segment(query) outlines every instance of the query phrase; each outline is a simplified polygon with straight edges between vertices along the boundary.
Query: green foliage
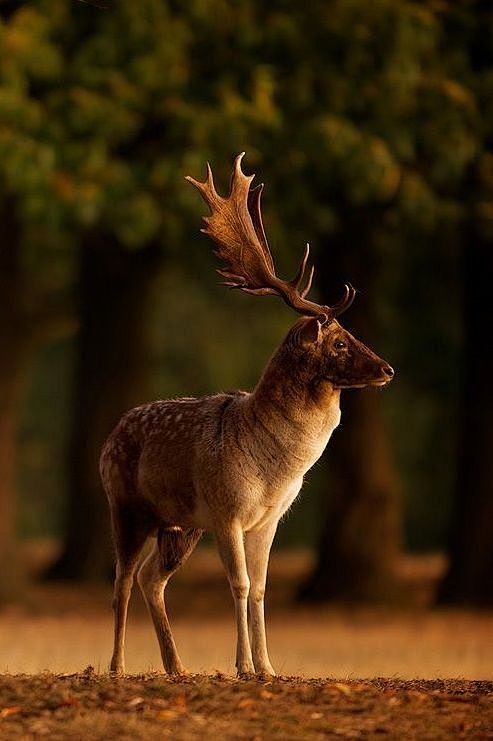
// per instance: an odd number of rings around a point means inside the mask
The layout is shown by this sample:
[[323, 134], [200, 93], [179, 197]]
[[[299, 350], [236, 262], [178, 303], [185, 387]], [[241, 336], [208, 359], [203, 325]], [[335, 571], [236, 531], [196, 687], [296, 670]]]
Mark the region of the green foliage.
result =
[[[5, 189], [15, 192], [30, 218], [51, 219], [61, 211], [72, 228], [98, 225], [113, 231], [132, 248], [157, 237], [177, 239], [177, 224], [189, 218], [195, 199], [181, 194], [183, 173], [201, 171], [206, 156], [220, 163], [224, 174], [235, 151], [248, 149], [247, 165], [269, 171], [272, 192], [285, 195], [276, 207], [283, 217], [307, 211], [321, 212], [316, 228], [333, 230], [337, 219], [337, 202], [391, 205], [398, 217], [429, 230], [437, 223], [445, 196], [456, 196], [466, 170], [482, 147], [476, 91], [454, 75], [454, 66], [447, 59], [441, 6], [386, 0], [368, 5], [356, 0], [325, 3], [311, 3], [309, 8], [278, 2], [192, 2], [179, 10], [163, 0], [144, 0], [138, 4], [123, 0], [102, 12], [87, 4], [40, 0], [23, 5], [1, 27], [3, 74], [1, 103], [3, 156], [1, 170]], [[485, 100], [492, 80], [486, 75], [482, 81]], [[461, 72], [466, 63], [459, 55]]]

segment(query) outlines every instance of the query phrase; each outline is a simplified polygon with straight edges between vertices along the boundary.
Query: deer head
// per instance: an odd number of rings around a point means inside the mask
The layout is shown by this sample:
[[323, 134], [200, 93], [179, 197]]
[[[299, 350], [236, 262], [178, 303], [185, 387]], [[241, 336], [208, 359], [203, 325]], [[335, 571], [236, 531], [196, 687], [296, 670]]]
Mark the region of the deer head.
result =
[[394, 374], [392, 368], [342, 327], [336, 318], [351, 306], [357, 291], [349, 284], [345, 284], [342, 298], [332, 306], [318, 304], [306, 298], [312, 285], [314, 267], [307, 271], [309, 252], [308, 243], [296, 276], [289, 282], [277, 277], [263, 226], [261, 212], [261, 198], [263, 184], [251, 188], [254, 175], [248, 176], [242, 172], [241, 163], [245, 153], [236, 156], [230, 186], [230, 193], [225, 199], [216, 192], [211, 167], [207, 163], [207, 180], [202, 183], [187, 175], [187, 180], [198, 189], [210, 209], [210, 215], [203, 218], [206, 226], [201, 230], [216, 242], [215, 254], [225, 265], [217, 271], [225, 280], [224, 285], [255, 295], [277, 295], [304, 317], [294, 326], [283, 344], [292, 354], [292, 361], [298, 356], [299, 362], [310, 369], [312, 377], [328, 382], [336, 388], [360, 387], [370, 385], [383, 385], [391, 380]]
[[323, 317], [301, 318], [290, 331], [280, 350], [282, 356], [281, 363], [286, 363], [289, 356], [293, 365], [297, 367], [298, 376], [307, 383], [330, 383], [332, 387], [339, 389], [348, 388], [359, 388], [367, 386], [383, 386], [393, 378], [394, 371], [388, 364], [341, 326], [337, 320], [330, 320]]

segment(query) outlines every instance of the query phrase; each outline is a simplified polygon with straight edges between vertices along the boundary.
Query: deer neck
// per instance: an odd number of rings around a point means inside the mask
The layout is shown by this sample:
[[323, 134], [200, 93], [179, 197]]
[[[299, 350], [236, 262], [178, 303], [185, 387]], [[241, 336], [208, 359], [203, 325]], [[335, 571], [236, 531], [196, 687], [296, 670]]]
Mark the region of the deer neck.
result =
[[279, 354], [275, 355], [270, 361], [249, 400], [250, 409], [260, 431], [264, 429], [267, 435], [271, 435], [278, 439], [280, 448], [291, 454], [308, 457], [310, 465], [319, 457], [340, 419], [340, 391], [326, 381], [316, 381], [296, 362], [290, 362], [289, 355]]

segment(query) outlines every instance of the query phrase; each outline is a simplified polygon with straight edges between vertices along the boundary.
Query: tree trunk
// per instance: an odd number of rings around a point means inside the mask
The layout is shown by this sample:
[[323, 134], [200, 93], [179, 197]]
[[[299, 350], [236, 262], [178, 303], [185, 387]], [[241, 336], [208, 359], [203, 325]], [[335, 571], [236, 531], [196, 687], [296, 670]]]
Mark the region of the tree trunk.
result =
[[[15, 338], [11, 340], [1, 325], [0, 330], [2, 353], [2, 363], [8, 354], [8, 361], [0, 372], [0, 544], [0, 602], [13, 598], [20, 593], [24, 580], [24, 570], [19, 551], [17, 528], [17, 507], [18, 437], [20, 422], [20, 402], [24, 386], [24, 359], [22, 350]], [[3, 301], [0, 301], [0, 313], [3, 309]]]
[[[344, 391], [341, 396], [342, 419], [329, 444], [326, 455], [328, 500], [326, 505], [314, 572], [300, 589], [300, 599], [308, 601], [321, 601], [334, 599], [377, 600], [395, 599], [397, 584], [393, 569], [401, 547], [401, 508], [400, 481], [395, 469], [387, 432], [381, 410], [381, 392], [374, 389]], [[334, 286], [351, 278], [359, 289], [354, 307], [342, 321], [355, 335], [378, 353], [375, 307], [379, 300], [376, 291], [376, 278], [378, 271], [377, 249], [372, 244], [372, 220], [355, 214], [342, 234], [341, 243], [324, 250], [322, 256], [321, 289], [324, 300], [334, 295]]]
[[78, 337], [73, 396], [73, 414], [68, 456], [69, 476], [68, 508], [65, 546], [61, 557], [48, 573], [48, 577], [87, 580], [100, 580], [110, 577], [113, 559], [107, 502], [100, 483], [98, 463], [102, 444], [122, 414], [130, 408], [147, 400], [147, 346], [146, 325], [151, 283], [156, 273], [159, 251], [154, 245], [138, 251], [126, 251], [113, 238], [91, 235], [81, 247], [79, 298], [80, 331]]
[[19, 235], [13, 209], [10, 204], [2, 212], [2, 244], [0, 248], [0, 376], [0, 601], [12, 598], [22, 589], [23, 569], [19, 556], [17, 538], [17, 490], [18, 437], [20, 422], [22, 393], [25, 385], [25, 375], [28, 342], [24, 331], [19, 254]]
[[473, 226], [467, 236], [464, 259], [464, 325], [465, 329], [462, 404], [459, 434], [456, 498], [449, 545], [450, 567], [439, 589], [438, 602], [452, 604], [493, 605], [493, 541], [492, 536], [493, 506], [493, 396], [491, 389], [493, 374], [493, 356], [489, 346], [491, 334], [491, 277], [493, 273], [493, 244]]

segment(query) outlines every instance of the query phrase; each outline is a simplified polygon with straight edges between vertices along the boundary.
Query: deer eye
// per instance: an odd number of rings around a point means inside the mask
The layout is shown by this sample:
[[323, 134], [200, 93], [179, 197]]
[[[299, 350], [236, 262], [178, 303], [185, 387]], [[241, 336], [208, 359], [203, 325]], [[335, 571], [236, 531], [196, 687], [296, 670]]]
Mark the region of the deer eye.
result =
[[334, 348], [338, 350], [343, 349], [345, 349], [347, 346], [346, 342], [345, 342], [341, 340], [338, 340], [334, 342]]

